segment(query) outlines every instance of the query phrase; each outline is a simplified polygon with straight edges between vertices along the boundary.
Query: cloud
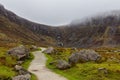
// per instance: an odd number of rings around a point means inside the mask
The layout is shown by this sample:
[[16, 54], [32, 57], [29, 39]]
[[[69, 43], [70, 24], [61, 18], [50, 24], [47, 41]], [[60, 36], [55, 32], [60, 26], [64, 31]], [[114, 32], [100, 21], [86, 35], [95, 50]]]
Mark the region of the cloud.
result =
[[11, 10], [20, 16], [36, 22], [52, 25], [68, 24], [69, 23], [73, 20], [79, 19], [92, 15], [96, 14], [100, 12], [104, 12], [112, 10], [118, 10], [120, 7], [119, 2], [120, 4], [120, 1], [118, 0], [1, 0], [0, 3], [2, 3], [7, 9]]

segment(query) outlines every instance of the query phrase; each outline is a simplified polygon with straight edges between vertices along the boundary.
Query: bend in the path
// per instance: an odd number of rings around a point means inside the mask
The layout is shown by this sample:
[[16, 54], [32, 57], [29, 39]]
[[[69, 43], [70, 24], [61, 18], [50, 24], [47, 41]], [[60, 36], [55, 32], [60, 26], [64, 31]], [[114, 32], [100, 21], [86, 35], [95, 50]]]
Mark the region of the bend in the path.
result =
[[47, 68], [46, 67], [46, 60], [47, 60], [45, 56], [45, 55], [41, 52], [45, 50], [45, 48], [42, 48], [42, 51], [39, 51], [33, 52], [33, 54], [35, 57], [33, 61], [31, 63], [29, 69], [28, 67], [28, 71], [29, 71], [37, 76], [38, 80], [67, 80], [67, 79], [53, 72]]

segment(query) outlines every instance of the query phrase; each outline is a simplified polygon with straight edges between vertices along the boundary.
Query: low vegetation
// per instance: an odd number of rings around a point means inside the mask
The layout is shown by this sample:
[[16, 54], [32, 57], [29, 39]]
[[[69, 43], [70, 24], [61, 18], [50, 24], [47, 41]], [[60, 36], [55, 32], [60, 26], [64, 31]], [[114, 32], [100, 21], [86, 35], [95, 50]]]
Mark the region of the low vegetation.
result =
[[[17, 73], [14, 68], [14, 66], [15, 66], [17, 62], [17, 58], [9, 55], [8, 56], [7, 51], [11, 48], [1, 47], [0, 48], [0, 80], [11, 80], [11, 78], [17, 75]], [[34, 56], [32, 54], [31, 52], [29, 58], [26, 59], [22, 65], [23, 68], [27, 70], [30, 64], [30, 63], [34, 58]], [[31, 76], [31, 80], [37, 80], [37, 77], [36, 76], [32, 74]], [[40, 50], [39, 48], [38, 50]]]
[[120, 52], [118, 48], [111, 49], [109, 48], [105, 48], [93, 49], [97, 52], [102, 56], [102, 59], [98, 62], [94, 62], [90, 61], [92, 62], [79, 63], [69, 69], [63, 70], [61, 70], [57, 69], [55, 65], [51, 65], [50, 63], [60, 59], [66, 60], [67, 62], [69, 55], [70, 57], [71, 53], [77, 52], [73, 49], [70, 49], [56, 48], [54, 52], [50, 55], [45, 55], [48, 57], [47, 64], [46, 62], [47, 67], [57, 73], [63, 75], [61, 76], [65, 76], [69, 80], [120, 80], [120, 75], [119, 77], [120, 73]]
[[31, 54], [33, 53], [30, 53], [30, 57], [26, 60], [25, 61], [22, 65], [25, 69], [29, 69], [28, 68], [31, 62], [34, 58], [35, 57]]
[[12, 79], [10, 78], [16, 75], [16, 73], [13, 68], [15, 68], [13, 66], [15, 65], [17, 60], [15, 60], [17, 59], [13, 57], [6, 54], [8, 53], [6, 53], [7, 49], [6, 48], [0, 47], [0, 80], [6, 80], [4, 79], [8, 80]]

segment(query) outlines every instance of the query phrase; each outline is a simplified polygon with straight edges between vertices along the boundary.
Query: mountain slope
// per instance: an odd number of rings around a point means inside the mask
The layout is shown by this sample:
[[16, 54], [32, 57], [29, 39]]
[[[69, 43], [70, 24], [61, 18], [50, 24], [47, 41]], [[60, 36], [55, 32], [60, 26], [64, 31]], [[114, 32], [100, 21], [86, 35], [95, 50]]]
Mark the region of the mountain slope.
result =
[[77, 24], [73, 24], [63, 28], [62, 31], [64, 30], [63, 34], [64, 36], [63, 35], [64, 39], [63, 37], [64, 40], [63, 41], [65, 46], [83, 47], [100, 47], [104, 46], [109, 47], [113, 47], [120, 46], [120, 12], [119, 15], [113, 14], [108, 15], [106, 16], [102, 15], [102, 17], [100, 16], [94, 17], [81, 23], [81, 22]]
[[116, 47], [120, 46], [120, 13], [118, 12], [113, 13], [105, 15], [106, 16], [102, 15], [90, 18], [87, 20], [70, 24], [66, 26], [62, 26], [54, 27], [46, 25], [35, 23], [25, 19], [18, 16], [12, 12], [6, 9], [1, 5], [0, 6], [0, 42], [1, 46], [4, 45], [15, 43], [29, 44], [33, 44], [41, 46], [51, 46], [70, 47], [109, 47]]
[[[53, 38], [51, 38], [47, 33], [46, 35], [46, 30], [43, 30], [47, 27], [48, 29], [48, 26], [43, 25], [34, 23], [19, 17], [20, 16], [18, 16], [10, 11], [6, 10], [1, 4], [0, 6], [0, 42], [1, 46], [4, 45], [10, 44], [11, 43], [15, 43], [30, 44], [45, 45], [54, 45], [55, 41]], [[43, 27], [42, 28], [42, 29], [39, 28]]]

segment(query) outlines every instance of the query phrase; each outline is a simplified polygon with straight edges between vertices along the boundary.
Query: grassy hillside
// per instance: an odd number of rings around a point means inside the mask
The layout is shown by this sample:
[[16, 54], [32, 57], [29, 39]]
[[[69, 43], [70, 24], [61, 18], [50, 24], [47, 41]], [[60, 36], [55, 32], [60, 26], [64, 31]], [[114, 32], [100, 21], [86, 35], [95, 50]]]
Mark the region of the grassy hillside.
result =
[[46, 46], [44, 45], [48, 46], [46, 45], [52, 45], [54, 44], [53, 41], [55, 42], [52, 38], [44, 35], [44, 36], [42, 35], [38, 35], [34, 33], [27, 28], [23, 26], [21, 26], [17, 24], [10, 21], [10, 20], [3, 16], [0, 16], [0, 44], [1, 44], [0, 46], [9, 46], [7, 47], [12, 46], [16, 46], [16, 44], [26, 44], [24, 45], [28, 44], [31, 45], [29, 44], [38, 45], [44, 46], [42, 45]]
[[[68, 80], [120, 80], [120, 75], [119, 77], [120, 73], [120, 52], [116, 52], [120, 49], [118, 48], [111, 49], [109, 48], [104, 48], [94, 49], [102, 56], [102, 60], [101, 61], [96, 63], [94, 62], [79, 63], [75, 66], [69, 69], [65, 70], [60, 70], [55, 67], [55, 65], [50, 65], [49, 63], [59, 59], [62, 59], [67, 61], [69, 56], [70, 56], [71, 53], [75, 52], [74, 50], [70, 49], [57, 48], [56, 50], [55, 48], [55, 53], [52, 54], [54, 55], [46, 55], [48, 58], [47, 64], [46, 64], [48, 68], [59, 74], [68, 78]], [[103, 68], [108, 72], [104, 72], [104, 70], [99, 71], [99, 69], [100, 69]]]
[[4, 6], [0, 5], [0, 37], [1, 41], [0, 43], [6, 45], [9, 43], [13, 43], [26, 44], [24, 45], [29, 44], [31, 44], [43, 46], [49, 46], [47, 45], [55, 46], [56, 44], [56, 43], [55, 36], [54, 38], [56, 32], [60, 32], [55, 30], [57, 29], [55, 28], [53, 28], [53, 27], [41, 24], [40, 24], [30, 21], [18, 16], [9, 10], [8, 11], [5, 7], [4, 9]]
[[13, 67], [16, 63], [16, 58], [14, 57], [12, 57], [6, 54], [7, 49], [3, 47], [0, 47], [0, 80], [6, 80], [4, 79], [8, 80], [12, 79], [10, 78], [16, 75], [16, 73], [13, 68], [15, 67]]

